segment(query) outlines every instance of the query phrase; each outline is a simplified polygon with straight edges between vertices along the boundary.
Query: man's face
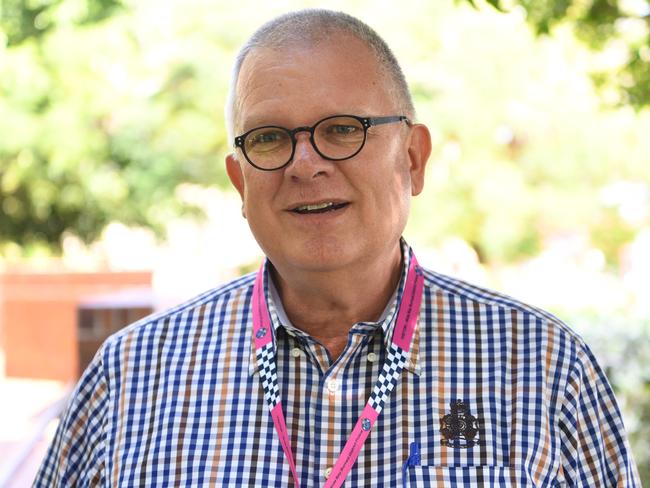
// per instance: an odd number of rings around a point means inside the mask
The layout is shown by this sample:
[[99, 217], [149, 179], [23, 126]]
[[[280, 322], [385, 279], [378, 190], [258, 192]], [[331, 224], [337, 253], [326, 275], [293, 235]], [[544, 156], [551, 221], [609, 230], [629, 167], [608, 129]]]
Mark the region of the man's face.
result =
[[[296, 135], [298, 141], [292, 162], [284, 168], [270, 172], [261, 171], [251, 166], [240, 151], [227, 157], [227, 167], [230, 178], [242, 197], [244, 214], [258, 243], [277, 268], [286, 271], [329, 271], [367, 265], [376, 260], [393, 256], [408, 216], [410, 197], [421, 191], [426, 160], [430, 146], [428, 133], [422, 125], [412, 129], [402, 122], [369, 128], [365, 145], [359, 154], [348, 160], [331, 162], [319, 156], [309, 142], [309, 132], [301, 132]], [[308, 48], [293, 48], [283, 51], [259, 48], [250, 53], [243, 64], [238, 81], [239, 115], [235, 130], [238, 135], [258, 126], [277, 125], [291, 129], [300, 126], [310, 126], [329, 115], [348, 114], [363, 116], [399, 115], [385, 81], [370, 50], [358, 39], [340, 35], [335, 41]], [[295, 208], [333, 202], [339, 209], [318, 213], [298, 213]]]

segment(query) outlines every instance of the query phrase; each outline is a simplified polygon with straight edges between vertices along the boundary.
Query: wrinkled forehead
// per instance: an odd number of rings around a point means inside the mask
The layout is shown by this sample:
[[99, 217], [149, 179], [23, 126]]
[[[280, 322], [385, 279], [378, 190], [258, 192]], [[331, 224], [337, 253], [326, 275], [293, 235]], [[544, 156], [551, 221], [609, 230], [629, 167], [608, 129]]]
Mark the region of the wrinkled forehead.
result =
[[279, 47], [257, 47], [250, 51], [242, 63], [236, 87], [235, 125], [240, 129], [247, 128], [267, 122], [270, 116], [282, 117], [281, 110], [294, 111], [299, 108], [310, 114], [331, 115], [335, 113], [363, 111], [362, 116], [369, 110], [382, 110], [381, 104], [391, 98], [387, 76], [373, 50], [362, 41], [349, 35], [342, 35], [330, 40], [323, 40], [317, 43], [297, 44]]

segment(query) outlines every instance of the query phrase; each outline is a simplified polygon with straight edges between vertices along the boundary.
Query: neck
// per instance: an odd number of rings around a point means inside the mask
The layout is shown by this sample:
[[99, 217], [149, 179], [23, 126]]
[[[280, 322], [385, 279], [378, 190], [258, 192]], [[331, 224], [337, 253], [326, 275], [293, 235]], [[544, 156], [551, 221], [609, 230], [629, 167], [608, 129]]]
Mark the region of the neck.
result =
[[369, 264], [331, 271], [292, 271], [275, 267], [274, 278], [286, 313], [293, 325], [309, 334], [327, 348], [333, 361], [341, 354], [347, 343], [349, 330], [356, 323], [364, 321], [377, 321], [380, 317], [395, 289], [400, 278], [402, 258], [399, 245], [389, 256], [383, 256]]

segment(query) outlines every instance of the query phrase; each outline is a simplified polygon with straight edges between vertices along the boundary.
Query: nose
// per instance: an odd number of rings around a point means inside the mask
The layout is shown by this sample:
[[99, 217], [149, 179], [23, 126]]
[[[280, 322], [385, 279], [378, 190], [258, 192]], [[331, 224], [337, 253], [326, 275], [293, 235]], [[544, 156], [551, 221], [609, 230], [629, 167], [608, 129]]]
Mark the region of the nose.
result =
[[285, 174], [296, 180], [307, 180], [326, 175], [332, 171], [333, 163], [321, 157], [316, 151], [311, 141], [309, 132], [300, 132], [295, 135], [296, 141], [295, 149], [293, 158], [290, 164], [286, 167]]

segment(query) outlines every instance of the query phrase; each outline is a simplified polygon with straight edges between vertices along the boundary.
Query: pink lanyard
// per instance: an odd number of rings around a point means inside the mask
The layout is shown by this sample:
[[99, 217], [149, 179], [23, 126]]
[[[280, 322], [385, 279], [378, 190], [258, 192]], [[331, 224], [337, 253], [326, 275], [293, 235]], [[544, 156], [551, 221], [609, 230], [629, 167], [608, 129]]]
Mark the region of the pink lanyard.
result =
[[[363, 445], [401, 374], [407, 359], [420, 308], [424, 279], [415, 257], [412, 253], [402, 301], [401, 302], [393, 335], [382, 370], [366, 405], [332, 470], [323, 488], [337, 488], [341, 486], [357, 459]], [[264, 265], [258, 272], [253, 291], [253, 330], [257, 361], [264, 393], [275, 428], [295, 481], [295, 487], [299, 488], [299, 481], [282, 410], [275, 360], [275, 350], [272, 338], [270, 319], [264, 293]]]

